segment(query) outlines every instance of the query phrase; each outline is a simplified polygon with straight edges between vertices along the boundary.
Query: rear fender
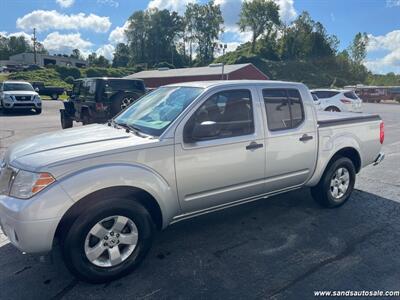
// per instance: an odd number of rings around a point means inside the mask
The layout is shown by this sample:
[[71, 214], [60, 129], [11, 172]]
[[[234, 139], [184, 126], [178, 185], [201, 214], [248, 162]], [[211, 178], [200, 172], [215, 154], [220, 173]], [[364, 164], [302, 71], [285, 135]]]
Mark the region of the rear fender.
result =
[[305, 186], [313, 186], [317, 185], [321, 178], [327, 166], [335, 154], [336, 154], [341, 150], [345, 148], [351, 148], [355, 149], [358, 153], [360, 157], [361, 161], [361, 165], [363, 165], [362, 161], [363, 159], [361, 155], [360, 147], [360, 143], [355, 135], [350, 133], [346, 133], [338, 135], [332, 135], [332, 131], [330, 130], [324, 132], [320, 138], [319, 147], [319, 151], [317, 163], [316, 168], [313, 175]]

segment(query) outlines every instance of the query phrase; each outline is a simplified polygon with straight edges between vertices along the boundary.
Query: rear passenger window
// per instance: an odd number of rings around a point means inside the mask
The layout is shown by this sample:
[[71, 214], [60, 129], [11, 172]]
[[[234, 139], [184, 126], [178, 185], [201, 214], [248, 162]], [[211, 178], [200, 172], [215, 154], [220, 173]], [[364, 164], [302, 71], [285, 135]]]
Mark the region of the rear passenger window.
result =
[[301, 98], [300, 94], [298, 90], [290, 89], [263, 89], [263, 95], [267, 116], [267, 122], [269, 130], [273, 131], [289, 129], [294, 128], [298, 126], [303, 122], [304, 118], [304, 112]]
[[290, 101], [290, 107], [292, 124], [292, 128], [299, 126], [302, 122], [304, 118], [304, 113], [300, 94], [298, 90], [288, 90], [288, 97]]

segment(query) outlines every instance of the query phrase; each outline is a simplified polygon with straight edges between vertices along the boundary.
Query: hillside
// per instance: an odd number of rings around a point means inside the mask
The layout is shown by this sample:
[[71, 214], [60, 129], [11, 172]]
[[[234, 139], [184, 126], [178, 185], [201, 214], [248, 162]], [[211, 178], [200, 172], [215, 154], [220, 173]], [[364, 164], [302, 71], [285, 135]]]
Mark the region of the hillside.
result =
[[331, 58], [316, 60], [311, 60], [307, 61], [301, 60], [273, 61], [262, 58], [256, 55], [249, 56], [243, 55], [239, 52], [231, 52], [222, 57], [218, 58], [215, 62], [223, 62], [227, 64], [242, 63], [252, 63], [263, 72], [272, 80], [279, 80], [301, 82], [305, 83], [309, 88], [326, 87], [341, 87], [354, 84], [366, 83], [366, 74], [361, 76], [354, 76], [356, 72], [352, 72], [351, 66], [339, 62]]
[[121, 77], [126, 76], [133, 73], [138, 70], [135, 68], [102, 68], [96, 67], [84, 69], [79, 69], [75, 67], [53, 67], [40, 70], [30, 71], [23, 71], [12, 73], [7, 76], [0, 77], [0, 81], [4, 80], [7, 78], [11, 80], [22, 80], [30, 82], [39, 81], [44, 82], [45, 85], [50, 86], [54, 86], [63, 87], [69, 90], [72, 86], [72, 83], [74, 79], [85, 77]]

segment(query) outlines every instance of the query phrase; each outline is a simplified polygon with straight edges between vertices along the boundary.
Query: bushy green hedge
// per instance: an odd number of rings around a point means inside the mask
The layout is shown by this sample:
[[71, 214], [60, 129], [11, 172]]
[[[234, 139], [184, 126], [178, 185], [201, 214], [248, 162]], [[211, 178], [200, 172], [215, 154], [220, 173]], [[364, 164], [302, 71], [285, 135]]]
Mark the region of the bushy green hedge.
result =
[[123, 77], [129, 75], [138, 71], [138, 68], [95, 68], [79, 69], [75, 67], [53, 66], [48, 68], [39, 70], [24, 72], [24, 71], [12, 73], [8, 76], [8, 79], [13, 80], [22, 80], [30, 82], [38, 81], [43, 82], [47, 86], [54, 86], [63, 87], [67, 89], [71, 89], [74, 80], [78, 78], [85, 77]]
[[71, 85], [67, 83], [60, 78], [60, 74], [54, 69], [49, 68], [51, 69], [35, 70], [36, 71], [17, 72], [9, 74], [8, 79], [11, 80], [22, 80], [30, 82], [41, 81], [39, 82], [44, 82], [45, 85], [50, 86], [56, 86], [60, 87], [69, 88], [71, 87]]
[[55, 66], [55, 70], [59, 73], [60, 78], [64, 80], [66, 78], [70, 76], [76, 79], [80, 78], [82, 76], [80, 71], [81, 70], [76, 67], [57, 66]]
[[107, 68], [93, 67], [89, 67], [91, 68], [84, 69], [82, 73], [83, 77], [123, 77], [131, 74], [136, 72], [136, 68]]

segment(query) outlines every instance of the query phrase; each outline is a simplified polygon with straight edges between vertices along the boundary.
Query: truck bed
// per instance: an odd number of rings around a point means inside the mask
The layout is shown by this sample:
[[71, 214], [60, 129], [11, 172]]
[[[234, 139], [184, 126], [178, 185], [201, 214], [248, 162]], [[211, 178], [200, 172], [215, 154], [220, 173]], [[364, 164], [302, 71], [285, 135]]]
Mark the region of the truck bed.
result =
[[337, 113], [339, 112], [335, 112], [317, 111], [317, 124], [321, 127], [325, 127], [350, 124], [373, 121], [377, 121], [381, 120], [380, 116], [376, 114], [357, 113], [343, 112]]

